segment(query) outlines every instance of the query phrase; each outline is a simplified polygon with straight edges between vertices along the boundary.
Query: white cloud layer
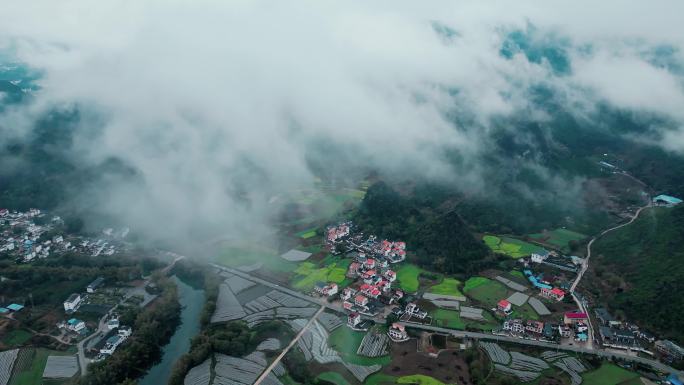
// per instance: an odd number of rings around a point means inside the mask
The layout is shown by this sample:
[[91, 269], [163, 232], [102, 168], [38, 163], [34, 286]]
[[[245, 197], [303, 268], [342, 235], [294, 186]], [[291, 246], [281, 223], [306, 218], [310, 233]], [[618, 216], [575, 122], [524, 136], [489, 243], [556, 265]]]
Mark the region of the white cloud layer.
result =
[[[181, 234], [196, 217], [231, 231], [244, 225], [246, 217], [263, 219], [268, 206], [246, 205], [227, 192], [245, 188], [251, 192], [252, 202], [264, 202], [277, 192], [309, 185], [313, 178], [306, 159], [322, 145], [330, 146], [354, 166], [368, 166], [390, 172], [463, 180], [478, 185], [476, 165], [467, 174], [455, 175], [443, 157], [443, 149], [456, 149], [467, 161], [487, 150], [486, 127], [490, 117], [527, 109], [526, 88], [533, 83], [546, 82], [585, 98], [587, 89], [594, 96], [584, 103], [603, 100], [619, 107], [660, 113], [681, 121], [684, 98], [682, 75], [654, 66], [641, 53], [644, 47], [663, 45], [674, 47], [680, 61], [684, 47], [684, 5], [681, 1], [641, 2], [608, 1], [600, 2], [410, 2], [406, 1], [360, 2], [312, 1], [127, 1], [4, 1], [0, 18], [0, 48], [11, 50], [25, 63], [44, 72], [32, 112], [57, 105], [78, 105], [102, 114], [97, 134], [86, 124], [75, 149], [85, 162], [97, 163], [111, 156], [120, 157], [141, 173], [144, 183], [111, 185], [101, 206], [153, 231], [163, 224], [167, 232]], [[555, 76], [548, 62], [534, 63], [520, 53], [509, 60], [499, 54], [506, 31], [528, 28], [532, 24], [540, 33], [561, 37], [569, 42], [570, 76]], [[475, 118], [475, 126], [458, 127], [446, 116], [466, 112]], [[454, 38], [440, 38], [432, 27], [435, 21], [456, 31]]]

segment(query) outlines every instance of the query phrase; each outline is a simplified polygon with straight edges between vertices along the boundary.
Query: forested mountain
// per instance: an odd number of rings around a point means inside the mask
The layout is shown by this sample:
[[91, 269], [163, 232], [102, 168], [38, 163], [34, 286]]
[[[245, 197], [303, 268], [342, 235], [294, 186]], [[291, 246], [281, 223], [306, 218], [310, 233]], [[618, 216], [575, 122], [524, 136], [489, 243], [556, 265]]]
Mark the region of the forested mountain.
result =
[[630, 225], [609, 233], [595, 243], [596, 256], [592, 257], [596, 278], [588, 281], [592, 283], [596, 294], [613, 308], [625, 313], [629, 319], [650, 330], [656, 331], [664, 337], [674, 339], [684, 344], [684, 301], [681, 296], [684, 291], [684, 224], [684, 205], [673, 208], [657, 208], [649, 209], [641, 214], [640, 218]]
[[492, 255], [482, 242], [474, 238], [467, 226], [453, 209], [449, 208], [451, 196], [442, 188], [434, 186], [423, 186], [407, 195], [402, 195], [383, 182], [379, 182], [370, 187], [355, 216], [354, 221], [368, 232], [391, 239], [406, 241], [410, 250], [415, 252], [416, 262], [438, 271], [449, 273], [474, 273], [494, 263], [496, 257]]

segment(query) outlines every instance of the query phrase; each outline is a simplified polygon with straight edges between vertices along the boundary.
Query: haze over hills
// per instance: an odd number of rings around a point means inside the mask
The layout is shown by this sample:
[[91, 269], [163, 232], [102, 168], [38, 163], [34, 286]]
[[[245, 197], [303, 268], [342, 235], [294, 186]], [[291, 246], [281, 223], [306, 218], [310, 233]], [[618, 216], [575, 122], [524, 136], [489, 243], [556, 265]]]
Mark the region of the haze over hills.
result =
[[[0, 351], [0, 364], [19, 362], [10, 382], [33, 375], [37, 383], [48, 355], [71, 355], [71, 385], [155, 383], [146, 373], [163, 371], [170, 385], [233, 381], [247, 385], [261, 376], [272, 385], [383, 385], [420, 382], [412, 375], [430, 375], [435, 384], [594, 384], [592, 378], [624, 377], [622, 385], [644, 376], [658, 381], [684, 367], [683, 353], [659, 350], [658, 339], [683, 343], [684, 209], [676, 197], [684, 198], [684, 4], [680, 1], [543, 3], [535, 1], [473, 3], [448, 1], [425, 4], [405, 1], [354, 2], [139, 2], [37, 1], [3, 4], [0, 20]], [[603, 307], [619, 321], [596, 317]], [[654, 201], [658, 194], [672, 195], [670, 204]], [[117, 353], [113, 342], [132, 337]], [[428, 359], [425, 352], [447, 352]]]

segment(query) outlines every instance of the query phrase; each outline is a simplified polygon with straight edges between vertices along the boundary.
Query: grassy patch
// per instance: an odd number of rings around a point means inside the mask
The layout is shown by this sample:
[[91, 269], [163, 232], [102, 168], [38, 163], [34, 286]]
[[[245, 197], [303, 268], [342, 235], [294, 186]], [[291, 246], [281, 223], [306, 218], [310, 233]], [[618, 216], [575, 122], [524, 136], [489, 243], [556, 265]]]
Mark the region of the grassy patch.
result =
[[328, 341], [329, 346], [333, 349], [337, 351], [344, 360], [349, 363], [366, 366], [374, 365], [375, 364], [386, 365], [390, 363], [391, 359], [389, 355], [386, 356], [373, 358], [360, 356], [356, 354], [359, 346], [366, 332], [360, 332], [354, 331], [347, 327], [339, 327], [330, 334]]
[[517, 270], [511, 270], [509, 273], [511, 276], [520, 278], [525, 279], [525, 277], [523, 273], [521, 271]]
[[330, 371], [328, 372], [324, 372], [320, 374], [315, 378], [321, 380], [322, 380], [338, 385], [350, 385], [350, 383], [340, 374], [336, 372], [332, 372]]
[[403, 290], [408, 293], [414, 293], [418, 290], [419, 286], [419, 281], [418, 277], [423, 270], [419, 267], [415, 265], [411, 264], [404, 264], [397, 272], [397, 279], [399, 282], [399, 287]]
[[42, 385], [42, 375], [45, 368], [48, 356], [53, 355], [70, 355], [70, 353], [50, 350], [42, 348], [36, 349], [31, 363], [28, 368], [17, 373], [13, 376], [10, 382], [10, 385]]
[[505, 237], [499, 237], [491, 235], [486, 235], [482, 238], [485, 243], [493, 252], [506, 255], [515, 258], [519, 258], [527, 256], [532, 253], [542, 251], [544, 248], [517, 239]]
[[491, 280], [487, 278], [483, 277], [475, 276], [477, 277], [472, 277], [467, 280], [464, 287], [464, 292], [468, 293], [470, 291], [482, 285], [484, 285], [490, 282], [491, 282]]
[[444, 295], [459, 296], [463, 296], [459, 289], [461, 283], [459, 280], [452, 278], [444, 278], [440, 284], [433, 286], [429, 289], [429, 293]]
[[294, 235], [303, 239], [308, 239], [316, 236], [316, 228], [311, 228], [299, 232], [294, 234]]
[[566, 229], [559, 228], [554, 230], [542, 233], [531, 234], [528, 236], [536, 241], [554, 246], [560, 249], [564, 252], [569, 252], [569, 243], [572, 241], [579, 241], [586, 238], [586, 235]]
[[521, 318], [525, 319], [538, 320], [539, 316], [534, 310], [529, 303], [525, 303], [522, 307], [518, 307], [514, 305], [513, 308], [514, 309], [512, 317], [515, 318]]
[[396, 383], [396, 377], [382, 373], [375, 373], [366, 378], [363, 385], [390, 385]]
[[22, 329], [16, 329], [7, 333], [3, 339], [3, 343], [7, 345], [14, 346], [21, 345], [31, 339], [32, 333], [26, 330]]
[[640, 376], [636, 373], [632, 372], [613, 364], [603, 363], [600, 368], [586, 373], [582, 375], [583, 383], [595, 385], [615, 385]]
[[467, 281], [464, 290], [466, 294], [475, 300], [492, 307], [495, 306], [498, 301], [507, 296], [507, 290], [505, 286], [497, 281], [493, 281], [483, 277], [473, 277]]
[[432, 316], [437, 326], [442, 327], [461, 330], [465, 329], [465, 322], [460, 318], [460, 314], [458, 311], [445, 309], [438, 309], [433, 312]]
[[303, 262], [294, 270], [295, 276], [292, 282], [292, 286], [298, 290], [311, 290], [316, 282], [334, 282], [341, 285], [346, 279], [345, 275], [351, 260], [349, 259], [337, 259], [336, 262], [332, 262], [326, 266], [318, 268], [316, 264], [309, 262]]
[[397, 381], [397, 383], [402, 384], [407, 384], [430, 385], [445, 385], [444, 383], [432, 377], [424, 375], [417, 374], [415, 375], [406, 376], [400, 377]]

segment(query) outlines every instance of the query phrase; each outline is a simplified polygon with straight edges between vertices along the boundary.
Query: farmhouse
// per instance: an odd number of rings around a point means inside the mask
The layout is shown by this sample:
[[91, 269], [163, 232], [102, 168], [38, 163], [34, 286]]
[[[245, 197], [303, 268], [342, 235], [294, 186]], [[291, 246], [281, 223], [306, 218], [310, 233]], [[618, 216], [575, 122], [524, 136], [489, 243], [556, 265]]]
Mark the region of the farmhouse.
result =
[[659, 195], [655, 197], [652, 200], [654, 204], [655, 205], [659, 206], [672, 207], [681, 203], [682, 203], [682, 200], [678, 198], [666, 195]]
[[544, 329], [544, 323], [539, 321], [528, 320], [527, 322], [526, 320], [525, 330], [532, 333], [538, 334], [542, 334], [542, 333]]
[[76, 310], [81, 301], [81, 297], [79, 293], [74, 293], [69, 296], [69, 297], [63, 304], [64, 308], [66, 312], [72, 312]]
[[531, 254], [531, 262], [536, 263], [541, 263], [549, 256], [549, 252], [547, 250], [543, 249], [542, 250], [535, 252]]
[[388, 335], [392, 341], [397, 342], [402, 342], [408, 340], [409, 338], [404, 326], [398, 323], [393, 323], [389, 329], [388, 330]]
[[24, 307], [23, 305], [15, 304], [17, 303], [13, 303], [9, 305], [8, 304], [7, 309], [8, 309], [13, 312], [17, 312], [23, 309]]
[[341, 296], [342, 300], [345, 301], [346, 301], [353, 297], [357, 292], [357, 291], [349, 287], [343, 289]]
[[511, 304], [508, 300], [504, 299], [501, 299], [497, 304], [497, 309], [500, 311], [505, 312], [503, 313], [508, 314], [511, 312], [511, 308], [512, 308]]
[[327, 241], [331, 243], [335, 242], [342, 239], [350, 234], [350, 223], [344, 223], [334, 227], [328, 228], [327, 233]]
[[564, 291], [558, 288], [552, 288], [550, 289], [545, 287], [541, 287], [543, 288], [540, 288], [540, 294], [545, 297], [547, 298], [551, 298], [557, 301], [562, 301], [565, 295]]
[[85, 322], [74, 318], [72, 318], [67, 321], [67, 328], [72, 331], [76, 332], [80, 332], [82, 330], [86, 328]]
[[569, 325], [573, 324], [580, 321], [587, 321], [588, 317], [586, 313], [578, 312], [566, 312], [564, 315], [564, 324]]
[[348, 277], [354, 278], [358, 276], [360, 272], [361, 264], [362, 263], [356, 262], [352, 262], [349, 267], [347, 274]]
[[427, 312], [422, 310], [413, 302], [406, 304], [405, 313], [411, 314], [409, 315], [412, 316], [422, 319], [426, 318], [427, 314]]
[[395, 281], [396, 279], [396, 272], [395, 272], [392, 270], [386, 270], [383, 275], [390, 283]]
[[348, 315], [347, 324], [350, 328], [354, 328], [361, 323], [361, 315], [358, 313], [352, 313]]
[[659, 340], [655, 342], [656, 350], [667, 357], [675, 361], [684, 359], [684, 349], [680, 346], [669, 340]]
[[99, 277], [96, 279], [87, 286], [86, 291], [89, 293], [94, 293], [97, 289], [99, 287], [104, 283], [104, 279], [103, 277]]
[[314, 286], [314, 290], [319, 294], [325, 296], [331, 296], [337, 293], [338, 291], [338, 285], [335, 283], [329, 283], [327, 284], [323, 282], [317, 282]]
[[602, 340], [605, 344], [625, 346], [630, 346], [634, 345], [635, 341], [635, 337], [633, 333], [629, 331], [625, 330], [612, 328], [604, 326], [599, 326], [599, 332]]
[[504, 321], [503, 326], [503, 330], [508, 331], [512, 333], [522, 333], [525, 331], [525, 327], [520, 319], [511, 319], [513, 320], [508, 320]]
[[368, 306], [369, 300], [368, 298], [363, 295], [357, 295], [354, 300], [354, 304], [357, 306], [365, 308]]
[[603, 308], [595, 308], [595, 312], [597, 319], [602, 326], [615, 327], [620, 326], [621, 322], [617, 320], [609, 313], [607, 309]]

